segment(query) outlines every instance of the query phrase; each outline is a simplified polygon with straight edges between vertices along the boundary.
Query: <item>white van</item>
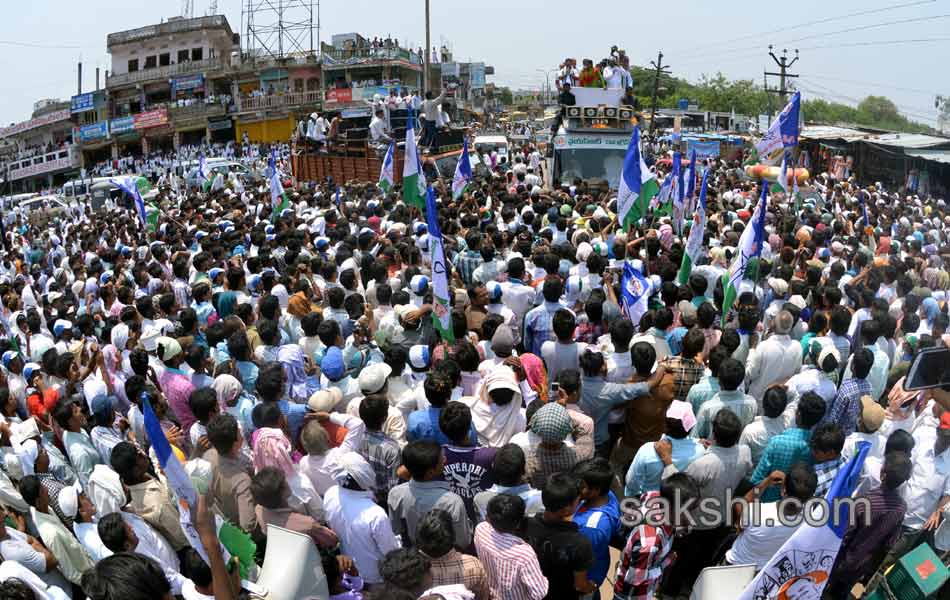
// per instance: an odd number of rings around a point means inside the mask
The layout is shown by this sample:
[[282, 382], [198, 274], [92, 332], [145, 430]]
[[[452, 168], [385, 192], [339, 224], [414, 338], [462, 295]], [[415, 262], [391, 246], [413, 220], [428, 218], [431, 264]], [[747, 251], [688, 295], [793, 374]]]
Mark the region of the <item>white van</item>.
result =
[[475, 149], [480, 155], [489, 154], [493, 151], [497, 152], [499, 160], [503, 158], [508, 162], [509, 148], [509, 143], [507, 138], [503, 135], [481, 135], [475, 137], [473, 144]]

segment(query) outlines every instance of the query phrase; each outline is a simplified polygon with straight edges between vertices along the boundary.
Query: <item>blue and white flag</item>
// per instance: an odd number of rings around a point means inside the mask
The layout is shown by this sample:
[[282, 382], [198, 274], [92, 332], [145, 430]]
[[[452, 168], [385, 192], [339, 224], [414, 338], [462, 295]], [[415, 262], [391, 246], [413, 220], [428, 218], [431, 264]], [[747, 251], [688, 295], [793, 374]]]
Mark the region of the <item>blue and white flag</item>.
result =
[[751, 261], [760, 256], [765, 239], [765, 220], [767, 211], [768, 183], [765, 179], [761, 183], [761, 195], [748, 225], [743, 231], [738, 243], [737, 251], [729, 270], [722, 277], [724, 296], [722, 307], [722, 323], [724, 326], [729, 313], [739, 294], [739, 286], [745, 275]]
[[786, 150], [783, 155], [780, 171], [777, 183], [787, 195], [789, 191], [788, 180], [788, 163], [790, 158], [789, 154]]
[[640, 149], [640, 134], [639, 127], [635, 126], [626, 153], [621, 173], [617, 198], [617, 216], [618, 222], [624, 231], [630, 231], [641, 218], [645, 217], [648, 205], [653, 197], [659, 192], [656, 178], [643, 161]]
[[341, 190], [340, 186], [336, 186], [335, 198], [335, 202], [338, 209], [341, 209]]
[[693, 209], [696, 190], [696, 150], [692, 149], [690, 153], [690, 160], [687, 175], [687, 180], [686, 194], [687, 204], [686, 211], [688, 215]]
[[428, 239], [432, 269], [433, 310], [432, 314], [433, 324], [443, 340], [454, 344], [454, 332], [452, 325], [450, 304], [451, 300], [447, 266], [444, 253], [443, 240], [438, 220], [438, 211], [432, 186], [427, 186], [425, 212], [427, 221]]
[[144, 228], [147, 224], [147, 218], [144, 201], [138, 189], [135, 177], [127, 176], [120, 179], [111, 179], [112, 183], [121, 189], [133, 199], [136, 207], [137, 212]]
[[284, 191], [283, 185], [280, 178], [280, 173], [277, 164], [275, 151], [272, 148], [268, 164], [268, 169], [269, 173], [268, 177], [272, 203], [272, 220], [276, 220], [284, 209], [288, 208], [290, 203]]
[[197, 174], [201, 181], [203, 182], [209, 179], [209, 174], [206, 163], [206, 159], [204, 153], [200, 153], [199, 158], [198, 172]]
[[378, 185], [384, 192], [388, 193], [395, 185], [394, 176], [394, 157], [396, 144], [394, 140], [389, 147], [384, 158], [379, 177]]
[[[858, 442], [858, 453], [838, 472], [825, 498], [825, 509], [833, 511], [826, 523], [818, 526], [803, 522], [744, 590], [739, 600], [769, 600], [783, 598], [797, 598], [807, 600], [819, 600], [828, 581], [845, 533], [849, 524], [851, 503], [843, 500], [849, 500], [858, 482], [870, 445], [866, 442]], [[810, 508], [810, 504], [806, 504], [805, 509]]]
[[761, 163], [774, 165], [777, 157], [770, 157], [780, 149], [796, 146], [798, 142], [801, 95], [797, 90], [779, 116], [773, 122], [764, 136], [755, 146]]
[[677, 235], [681, 235], [683, 228], [683, 220], [685, 209], [685, 193], [684, 176], [681, 163], [682, 157], [681, 152], [674, 152], [673, 156], [672, 169], [671, 175], [674, 179], [675, 190], [673, 201], [673, 224]]
[[868, 211], [866, 202], [865, 193], [863, 190], [859, 190], [858, 196], [862, 211], [864, 223], [865, 228], [870, 227], [870, 223]]
[[648, 302], [651, 291], [651, 282], [637, 268], [625, 261], [621, 281], [621, 308], [623, 313], [636, 327], [639, 323], [641, 318], [648, 309]]
[[468, 149], [468, 141], [466, 137], [463, 142], [463, 148], [453, 176], [452, 187], [453, 199], [458, 200], [462, 196], [473, 177]]

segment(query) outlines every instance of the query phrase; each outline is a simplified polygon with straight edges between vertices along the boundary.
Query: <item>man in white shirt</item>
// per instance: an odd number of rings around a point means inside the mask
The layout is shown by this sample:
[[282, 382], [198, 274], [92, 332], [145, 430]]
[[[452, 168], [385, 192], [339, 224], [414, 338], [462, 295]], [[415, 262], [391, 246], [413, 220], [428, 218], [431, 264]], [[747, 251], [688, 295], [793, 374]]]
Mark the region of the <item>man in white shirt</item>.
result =
[[802, 361], [801, 344], [788, 335], [794, 324], [794, 319], [790, 312], [782, 310], [778, 313], [774, 321], [774, 335], [767, 339], [750, 352], [746, 369], [747, 392], [761, 404], [765, 389], [773, 383], [783, 382], [799, 371]]
[[[782, 485], [784, 498], [796, 498], [799, 503], [785, 502], [759, 503], [758, 508], [760, 513], [759, 524], [754, 524], [742, 530], [731, 547], [726, 553], [726, 563], [730, 565], [755, 565], [756, 570], [761, 570], [796, 530], [801, 520], [794, 517], [802, 508], [802, 504], [811, 499], [817, 486], [817, 477], [813, 468], [803, 463], [796, 463], [786, 475], [778, 471], [773, 473], [747, 494], [747, 500], [752, 501], [760, 495], [764, 489], [773, 485]], [[784, 510], [785, 519], [779, 520], [778, 510]], [[796, 526], [786, 526], [783, 522], [796, 522]], [[750, 515], [743, 515], [743, 520], [748, 519]]]
[[386, 121], [384, 112], [381, 108], [377, 108], [369, 127], [370, 137], [372, 142], [378, 150], [384, 150], [392, 141]]

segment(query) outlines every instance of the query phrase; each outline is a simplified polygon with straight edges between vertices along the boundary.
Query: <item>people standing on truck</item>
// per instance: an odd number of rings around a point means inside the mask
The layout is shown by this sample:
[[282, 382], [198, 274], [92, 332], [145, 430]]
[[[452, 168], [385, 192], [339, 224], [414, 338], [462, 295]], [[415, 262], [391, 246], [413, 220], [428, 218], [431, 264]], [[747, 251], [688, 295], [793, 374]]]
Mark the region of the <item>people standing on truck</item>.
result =
[[556, 87], [560, 90], [577, 85], [579, 75], [576, 66], [576, 60], [572, 58], [567, 58], [559, 67], [558, 75], [555, 81]]
[[420, 141], [420, 145], [430, 147], [435, 142], [437, 113], [438, 109], [444, 98], [444, 92], [439, 94], [439, 96], [433, 97], [432, 91], [428, 91], [424, 94], [426, 99], [422, 104], [422, 110], [424, 117], [422, 137]]
[[583, 59], [582, 63], [583, 67], [580, 72], [579, 81], [581, 87], [596, 88], [605, 88], [605, 82], [600, 69], [594, 66], [592, 59]]
[[385, 119], [385, 111], [377, 107], [369, 128], [371, 144], [377, 151], [385, 152], [388, 147], [393, 140], [390, 134], [390, 130]]

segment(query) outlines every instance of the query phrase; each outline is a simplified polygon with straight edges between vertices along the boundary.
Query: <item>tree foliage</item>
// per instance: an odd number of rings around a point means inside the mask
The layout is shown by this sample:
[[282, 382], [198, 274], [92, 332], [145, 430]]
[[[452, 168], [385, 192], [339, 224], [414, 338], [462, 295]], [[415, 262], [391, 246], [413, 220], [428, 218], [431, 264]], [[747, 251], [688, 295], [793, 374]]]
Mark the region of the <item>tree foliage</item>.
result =
[[[731, 80], [718, 71], [715, 75], [703, 75], [696, 84], [682, 79], [664, 75], [659, 79], [658, 104], [659, 108], [676, 108], [681, 98], [689, 100], [690, 104], [697, 104], [700, 110], [727, 112], [751, 116], [770, 112], [774, 114], [782, 109], [776, 96], [767, 94], [759, 84], [752, 80]], [[835, 124], [849, 124], [904, 132], [923, 133], [933, 133], [933, 129], [926, 125], [912, 121], [901, 114], [895, 104], [888, 98], [881, 96], [868, 96], [855, 107], [818, 98], [811, 99], [804, 93], [803, 113], [805, 121]], [[644, 109], [649, 109], [652, 101], [654, 74], [653, 70], [632, 66], [631, 73], [634, 79], [634, 92]], [[942, 106], [950, 119], [950, 98]]]

